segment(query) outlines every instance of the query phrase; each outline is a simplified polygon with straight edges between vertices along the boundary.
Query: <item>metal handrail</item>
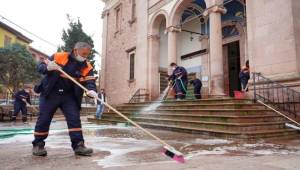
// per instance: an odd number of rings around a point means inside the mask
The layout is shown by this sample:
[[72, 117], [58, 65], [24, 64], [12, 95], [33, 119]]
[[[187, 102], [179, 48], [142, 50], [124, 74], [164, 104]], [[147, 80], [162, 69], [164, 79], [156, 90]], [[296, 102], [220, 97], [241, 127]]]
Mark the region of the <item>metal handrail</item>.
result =
[[[146, 89], [141, 88], [137, 90], [134, 94], [129, 101], [129, 103], [140, 102], [141, 100], [142, 99], [147, 100], [147, 94], [146, 96], [147, 92], [147, 89]], [[145, 91], [144, 95], [143, 93], [142, 95], [142, 91]]]
[[281, 84], [268, 78], [267, 78], [260, 73], [253, 73], [253, 85], [254, 97], [255, 101], [260, 100], [262, 100], [267, 103], [277, 108], [278, 109], [294, 116], [300, 116], [300, 93], [296, 91], [295, 90]]

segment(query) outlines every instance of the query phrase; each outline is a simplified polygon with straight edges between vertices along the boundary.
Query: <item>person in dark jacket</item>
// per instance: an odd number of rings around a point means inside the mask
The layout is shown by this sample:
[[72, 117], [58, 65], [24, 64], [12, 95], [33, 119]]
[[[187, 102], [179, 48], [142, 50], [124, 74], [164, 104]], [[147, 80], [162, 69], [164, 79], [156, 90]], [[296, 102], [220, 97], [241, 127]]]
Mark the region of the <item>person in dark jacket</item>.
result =
[[247, 67], [245, 66], [244, 66], [239, 74], [239, 77], [241, 84], [242, 91], [248, 91], [248, 82], [250, 78], [250, 73]]
[[98, 94], [98, 98], [104, 101], [102, 102], [101, 102], [97, 100], [96, 99], [97, 107], [96, 113], [95, 115], [96, 119], [101, 119], [103, 113], [105, 108], [105, 106], [103, 102], [106, 102], [106, 96], [104, 90], [105, 89], [101, 89], [101, 90]]
[[196, 99], [201, 99], [202, 97], [201, 98], [201, 93], [202, 83], [200, 79], [195, 78], [195, 79], [190, 81], [190, 84], [194, 86], [194, 95]]
[[172, 68], [173, 72], [171, 76], [170, 75], [168, 79], [169, 81], [173, 81], [174, 84], [175, 82], [175, 99], [185, 99], [186, 95], [188, 81], [188, 77], [186, 69], [183, 67], [179, 66], [178, 67], [176, 63], [171, 63], [170, 66]]
[[30, 95], [30, 90], [31, 90], [30, 86], [27, 85], [26, 84], [24, 89], [19, 91], [14, 95], [15, 99], [14, 104], [14, 111], [12, 117], [12, 121], [16, 122], [16, 118], [19, 112], [23, 113], [22, 114], [22, 119], [23, 123], [27, 123], [27, 108], [26, 106], [30, 104], [31, 106]]
[[245, 65], [249, 72], [250, 72], [250, 69], [249, 60], [246, 60]]
[[49, 131], [49, 127], [54, 114], [59, 107], [62, 110], [66, 119], [69, 131], [72, 147], [76, 155], [80, 155], [87, 156], [92, 154], [93, 150], [89, 148], [85, 147], [82, 133], [80, 115], [81, 103], [83, 92], [83, 90], [81, 89], [64, 75], [57, 70], [62, 69], [71, 76], [73, 77], [88, 89], [87, 95], [94, 98], [97, 97], [95, 78], [93, 72], [93, 68], [87, 59], [91, 51], [91, 47], [89, 44], [82, 42], [77, 42], [71, 53], [64, 52], [56, 53], [48, 59], [38, 65], [38, 71], [45, 75], [40, 84], [35, 87], [35, 92], [40, 94], [40, 102], [39, 106], [40, 112], [35, 128], [33, 146], [33, 155], [38, 156], [46, 156], [48, 152], [44, 149], [45, 144], [44, 140], [47, 138]]

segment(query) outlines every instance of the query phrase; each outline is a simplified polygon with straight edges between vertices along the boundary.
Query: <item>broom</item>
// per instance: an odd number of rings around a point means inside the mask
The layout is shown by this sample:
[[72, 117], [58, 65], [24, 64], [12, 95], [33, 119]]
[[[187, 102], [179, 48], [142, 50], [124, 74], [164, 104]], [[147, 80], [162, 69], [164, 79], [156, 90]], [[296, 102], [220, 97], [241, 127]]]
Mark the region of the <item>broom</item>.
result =
[[[147, 130], [142, 127], [138, 124], [130, 119], [114, 108], [107, 103], [97, 97], [96, 98], [97, 100], [101, 102], [107, 107], [129, 122], [141, 130], [145, 133], [159, 142], [163, 145], [163, 153], [167, 156], [171, 158], [180, 163], [184, 163], [185, 161], [182, 153], [178, 151], [173, 147], [164, 141]], [[88, 89], [87, 89], [64, 71], [62, 69], [58, 69], [59, 73], [60, 72], [77, 85], [81, 88], [86, 92], [88, 92]]]
[[[34, 112], [39, 113], [39, 112], [35, 106], [33, 105], [32, 105], [25, 100], [24, 102], [25, 102], [27, 106], [30, 106], [33, 110]], [[25, 96], [20, 95], [20, 96], [25, 98]]]

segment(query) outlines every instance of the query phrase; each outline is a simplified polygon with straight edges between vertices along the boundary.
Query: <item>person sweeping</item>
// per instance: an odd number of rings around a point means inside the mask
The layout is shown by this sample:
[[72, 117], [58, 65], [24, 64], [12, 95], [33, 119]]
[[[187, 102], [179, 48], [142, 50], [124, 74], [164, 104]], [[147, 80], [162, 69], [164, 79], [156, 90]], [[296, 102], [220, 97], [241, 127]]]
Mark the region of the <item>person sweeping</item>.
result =
[[21, 90], [16, 93], [15, 92], [14, 98], [15, 96], [14, 107], [14, 111], [12, 115], [12, 120], [15, 124], [17, 116], [19, 113], [20, 111], [22, 114], [22, 120], [24, 124], [27, 123], [27, 105], [29, 105], [31, 104], [30, 97], [30, 92], [31, 88], [30, 85], [24, 85], [24, 89]]
[[49, 127], [54, 114], [59, 107], [62, 110], [67, 122], [72, 147], [76, 155], [89, 156], [93, 153], [93, 149], [85, 147], [81, 126], [80, 113], [82, 96], [84, 91], [59, 71], [61, 69], [78, 81], [87, 89], [86, 94], [93, 98], [97, 97], [95, 79], [92, 65], [86, 60], [91, 51], [91, 46], [84, 42], [77, 42], [71, 53], [63, 52], [56, 53], [47, 60], [45, 60], [38, 65], [38, 70], [40, 73], [45, 75], [40, 84], [35, 87], [35, 92], [40, 94], [40, 103], [39, 105], [40, 113], [35, 126], [32, 154], [36, 156], [46, 156], [47, 152], [45, 148], [45, 140], [48, 136], [49, 132]]
[[[103, 98], [101, 99], [97, 96], [93, 96], [96, 100], [102, 103], [107, 107], [117, 114], [130, 123], [142, 131], [146, 134], [162, 144], [163, 145], [163, 150], [162, 150], [165, 155], [180, 163], [184, 163], [185, 162], [184, 157], [182, 153], [178, 151], [173, 147], [152, 133], [144, 128], [134, 121], [130, 119], [122, 113], [117, 110], [106, 102], [105, 102]], [[74, 78], [71, 76], [66, 72], [60, 68], [58, 71], [67, 78], [74, 83], [85, 92], [87, 93], [91, 92], [90, 91]]]

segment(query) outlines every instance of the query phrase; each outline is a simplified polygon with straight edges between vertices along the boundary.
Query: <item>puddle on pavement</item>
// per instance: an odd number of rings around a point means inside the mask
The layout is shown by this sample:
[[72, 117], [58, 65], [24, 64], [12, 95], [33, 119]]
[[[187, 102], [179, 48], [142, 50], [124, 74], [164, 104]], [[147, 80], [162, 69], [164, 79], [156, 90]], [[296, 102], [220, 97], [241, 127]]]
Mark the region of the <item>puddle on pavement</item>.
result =
[[[104, 125], [97, 125], [83, 122], [83, 126], [85, 139], [87, 146], [92, 147], [96, 152], [105, 151], [110, 153], [102, 159], [97, 160], [97, 156], [95, 156], [94, 162], [103, 167], [128, 166], [135, 164], [168, 161], [172, 161], [160, 152], [162, 148], [160, 144], [149, 137], [140, 131], [133, 127]], [[197, 135], [187, 134], [165, 131], [151, 130], [156, 134], [175, 147], [184, 154], [187, 160], [191, 159], [197, 156], [206, 155], [226, 155], [230, 156], [241, 155], [254, 156], [280, 154], [284, 155], [291, 154], [300, 154], [300, 140], [293, 140], [288, 142], [276, 143], [267, 143], [263, 141], [259, 141], [255, 143], [244, 143], [232, 140], [220, 139], [204, 137]], [[0, 145], [5, 146], [6, 144], [17, 143], [25, 145], [27, 148], [33, 139], [33, 129], [34, 125], [22, 126], [6, 126], [0, 125]], [[50, 134], [46, 141], [46, 146], [55, 149], [62, 148], [66, 148], [70, 149], [70, 141], [67, 128], [66, 123], [62, 121], [57, 121], [56, 123], [52, 123]]]

